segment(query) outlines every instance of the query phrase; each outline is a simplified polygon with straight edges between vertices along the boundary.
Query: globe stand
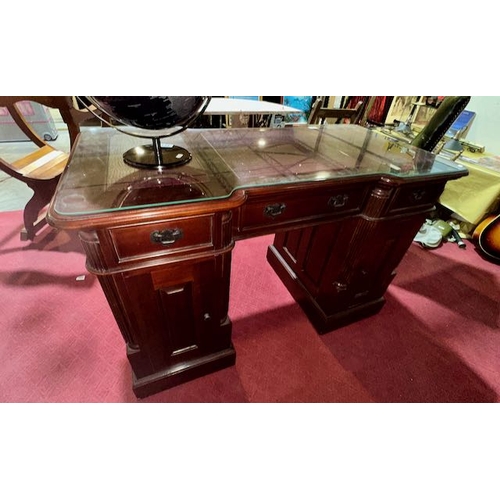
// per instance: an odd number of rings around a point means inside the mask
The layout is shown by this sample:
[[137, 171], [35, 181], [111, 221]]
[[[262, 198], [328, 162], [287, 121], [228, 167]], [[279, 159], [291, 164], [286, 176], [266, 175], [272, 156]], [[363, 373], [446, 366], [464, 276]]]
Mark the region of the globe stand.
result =
[[129, 165], [138, 168], [150, 169], [161, 168], [171, 168], [180, 166], [189, 162], [192, 158], [191, 154], [184, 148], [170, 144], [161, 144], [161, 138], [152, 138], [153, 144], [149, 145], [138, 146], [127, 151], [123, 156], [124, 161]]

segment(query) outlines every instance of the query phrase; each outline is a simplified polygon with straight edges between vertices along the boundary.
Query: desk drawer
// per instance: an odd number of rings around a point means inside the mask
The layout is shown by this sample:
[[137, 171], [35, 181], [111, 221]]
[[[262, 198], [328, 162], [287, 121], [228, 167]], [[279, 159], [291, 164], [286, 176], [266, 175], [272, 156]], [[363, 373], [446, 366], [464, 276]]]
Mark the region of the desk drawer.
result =
[[438, 199], [444, 187], [442, 184], [426, 184], [424, 185], [402, 186], [397, 191], [389, 208], [389, 213], [393, 213], [415, 208], [433, 205]]
[[157, 256], [201, 249], [213, 248], [213, 240], [212, 236], [213, 216], [204, 216], [205, 217], [182, 218], [161, 222], [151, 223], [115, 228], [110, 231], [111, 239], [119, 262]]
[[352, 186], [315, 189], [306, 193], [284, 191], [266, 195], [250, 194], [246, 204], [240, 209], [239, 218], [239, 230], [242, 232], [261, 229], [266, 230], [291, 225], [297, 222], [328, 218], [329, 216], [351, 214], [360, 212], [366, 197], [367, 189], [366, 185]]

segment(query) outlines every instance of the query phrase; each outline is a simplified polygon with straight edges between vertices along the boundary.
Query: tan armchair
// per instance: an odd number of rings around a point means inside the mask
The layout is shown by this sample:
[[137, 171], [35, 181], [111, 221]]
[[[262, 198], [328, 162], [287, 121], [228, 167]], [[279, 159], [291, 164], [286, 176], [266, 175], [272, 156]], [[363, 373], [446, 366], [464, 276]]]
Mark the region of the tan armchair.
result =
[[10, 162], [0, 158], [0, 169], [12, 177], [24, 183], [33, 190], [33, 195], [24, 208], [24, 227], [21, 233], [21, 240], [33, 240], [36, 234], [46, 223], [44, 210], [49, 203], [54, 193], [61, 174], [66, 167], [69, 156], [67, 152], [61, 151], [50, 145], [40, 137], [25, 119], [15, 104], [21, 101], [32, 101], [58, 110], [68, 129], [71, 148], [73, 146], [80, 130], [80, 122], [91, 117], [90, 113], [77, 110], [73, 105], [73, 97], [65, 96], [0, 96], [0, 106], [7, 108], [12, 118], [32, 143], [36, 146], [35, 151], [15, 161]]

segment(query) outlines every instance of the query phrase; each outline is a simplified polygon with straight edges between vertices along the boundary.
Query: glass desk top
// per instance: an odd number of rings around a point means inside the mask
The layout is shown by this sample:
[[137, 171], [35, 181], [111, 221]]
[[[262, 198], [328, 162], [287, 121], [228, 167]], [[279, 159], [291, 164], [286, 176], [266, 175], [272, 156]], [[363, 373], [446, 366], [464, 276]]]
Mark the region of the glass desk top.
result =
[[131, 167], [124, 163], [122, 156], [129, 148], [152, 143], [148, 140], [129, 136], [111, 128], [84, 129], [69, 164], [60, 181], [52, 209], [61, 216], [80, 216], [140, 208], [154, 207], [228, 198], [237, 190], [266, 186], [310, 183], [363, 176], [367, 177], [384, 175], [405, 178], [442, 176], [453, 178], [467, 174], [466, 168], [428, 152], [395, 142], [389, 138], [356, 125], [337, 125], [309, 126], [305, 125], [278, 129], [190, 129], [170, 138], [162, 140], [162, 145], [171, 143], [188, 149], [193, 157], [190, 163], [176, 168], [147, 170]]

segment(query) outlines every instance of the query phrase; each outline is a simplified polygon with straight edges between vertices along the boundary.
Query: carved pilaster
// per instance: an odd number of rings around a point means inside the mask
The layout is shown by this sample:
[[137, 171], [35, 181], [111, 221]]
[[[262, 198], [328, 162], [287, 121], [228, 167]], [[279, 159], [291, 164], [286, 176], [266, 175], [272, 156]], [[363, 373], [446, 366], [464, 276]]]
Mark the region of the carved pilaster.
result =
[[127, 311], [120, 297], [120, 290], [116, 282], [117, 276], [108, 276], [98, 275], [99, 281], [110, 306], [123, 338], [128, 346], [132, 349], [138, 350], [139, 348], [137, 339], [135, 339], [133, 332], [129, 324], [128, 319]]
[[79, 236], [87, 257], [86, 266], [89, 271], [96, 274], [112, 311], [121, 333], [127, 345], [134, 349], [138, 348], [138, 343], [134, 336], [128, 321], [128, 317], [126, 309], [122, 302], [119, 287], [119, 285], [116, 280], [121, 279], [119, 275], [111, 276], [106, 273], [107, 269], [99, 235], [97, 231], [80, 231]]
[[107, 268], [102, 252], [98, 233], [93, 230], [91, 231], [80, 231], [79, 236], [85, 251], [87, 257], [86, 261], [87, 269], [91, 272], [97, 274], [101, 274], [105, 272]]
[[228, 211], [221, 214], [221, 237], [222, 249], [233, 245], [232, 222], [232, 212]]
[[372, 189], [363, 214], [370, 218], [380, 218], [385, 212], [391, 197], [394, 191], [394, 187], [390, 180], [386, 178], [381, 178], [377, 185]]

